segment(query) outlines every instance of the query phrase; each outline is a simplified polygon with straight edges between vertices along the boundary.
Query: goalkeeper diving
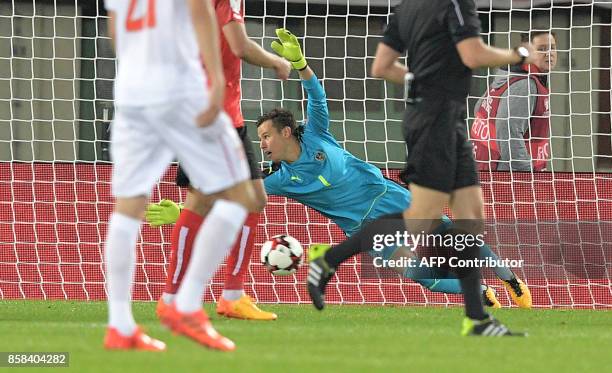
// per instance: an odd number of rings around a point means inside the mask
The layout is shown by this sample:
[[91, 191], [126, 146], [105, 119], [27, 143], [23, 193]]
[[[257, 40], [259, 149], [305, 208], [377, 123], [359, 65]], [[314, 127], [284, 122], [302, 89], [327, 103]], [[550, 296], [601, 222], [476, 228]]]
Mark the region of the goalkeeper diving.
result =
[[[411, 194], [409, 190], [397, 183], [384, 177], [378, 168], [357, 158], [342, 148], [329, 130], [329, 115], [325, 93], [317, 77], [308, 65], [296, 36], [283, 28], [275, 30], [279, 40], [272, 42], [271, 47], [279, 55], [289, 61], [298, 74], [308, 97], [306, 122], [299, 126], [289, 110], [277, 108], [263, 115], [256, 122], [258, 135], [264, 155], [278, 168], [263, 180], [267, 194], [291, 198], [317, 211], [340, 227], [348, 237], [356, 232], [367, 222], [389, 214], [400, 213], [411, 204]], [[460, 283], [451, 273], [441, 276], [433, 269], [407, 267], [394, 269], [405, 277], [413, 280], [431, 291], [456, 294], [462, 293]], [[521, 308], [530, 308], [532, 304], [530, 290], [508, 267], [495, 267], [493, 269], [510, 294], [513, 301]], [[153, 226], [175, 223], [181, 208], [169, 199], [158, 203], [149, 205], [146, 215], [147, 221]], [[414, 256], [409, 250], [392, 246], [371, 254], [386, 259]], [[486, 305], [498, 308], [500, 304], [492, 288], [482, 284], [483, 300]], [[328, 249], [331, 245], [313, 244], [310, 248], [310, 260], [314, 259]], [[486, 243], [480, 247], [480, 259], [490, 258], [497, 261], [497, 256]], [[453, 224], [446, 215], [440, 223], [445, 228]]]

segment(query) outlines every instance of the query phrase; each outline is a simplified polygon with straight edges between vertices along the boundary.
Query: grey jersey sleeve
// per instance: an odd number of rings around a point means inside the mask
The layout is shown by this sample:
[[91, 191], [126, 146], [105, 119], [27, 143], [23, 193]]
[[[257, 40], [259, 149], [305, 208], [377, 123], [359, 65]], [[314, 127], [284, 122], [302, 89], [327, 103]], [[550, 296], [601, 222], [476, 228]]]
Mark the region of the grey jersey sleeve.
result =
[[518, 81], [512, 84], [504, 93], [501, 97], [497, 114], [496, 125], [496, 137], [498, 146], [500, 153], [500, 159], [497, 170], [531, 171], [532, 167], [531, 157], [525, 144], [524, 135], [529, 129], [530, 117], [535, 108], [537, 89], [536, 84], [531, 79], [527, 78]]

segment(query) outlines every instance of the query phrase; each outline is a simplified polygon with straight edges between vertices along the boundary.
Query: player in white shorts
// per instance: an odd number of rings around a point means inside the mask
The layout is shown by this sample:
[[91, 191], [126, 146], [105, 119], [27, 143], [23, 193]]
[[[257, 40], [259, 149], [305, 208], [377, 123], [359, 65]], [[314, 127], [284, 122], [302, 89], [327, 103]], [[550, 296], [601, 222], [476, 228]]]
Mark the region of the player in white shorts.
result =
[[[206, 284], [230, 248], [255, 200], [242, 144], [228, 118], [222, 110], [225, 84], [221, 62], [218, 29], [210, 0], [105, 0], [109, 18], [109, 33], [116, 45], [118, 71], [115, 83], [116, 114], [112, 130], [111, 155], [114, 163], [112, 187], [116, 200], [115, 209], [110, 219], [106, 243], [107, 281], [109, 323], [104, 344], [107, 349], [138, 349], [160, 351], [165, 350], [165, 344], [144, 334], [136, 324], [131, 311], [131, 291], [135, 262], [135, 247], [148, 196], [152, 188], [174, 158], [178, 158], [195, 188], [216, 199], [195, 240], [193, 257], [174, 302], [162, 322], [174, 331], [211, 348], [227, 351], [235, 349], [233, 342], [215, 332], [201, 306], [201, 296]], [[204, 62], [211, 84], [207, 93], [206, 77], [201, 67], [200, 53]]]

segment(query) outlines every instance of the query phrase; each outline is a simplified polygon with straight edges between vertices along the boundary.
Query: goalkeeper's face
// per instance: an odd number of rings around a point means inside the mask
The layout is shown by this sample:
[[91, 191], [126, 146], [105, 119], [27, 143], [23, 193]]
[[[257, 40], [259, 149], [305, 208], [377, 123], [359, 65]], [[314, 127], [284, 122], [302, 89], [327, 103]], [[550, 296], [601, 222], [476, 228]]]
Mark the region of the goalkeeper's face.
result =
[[291, 161], [294, 159], [290, 159], [290, 155], [294, 153], [293, 147], [299, 146], [291, 132], [291, 127], [284, 127], [280, 130], [274, 126], [272, 120], [267, 120], [259, 125], [257, 130], [260, 141], [260, 146], [266, 158], [270, 159], [272, 162], [277, 163], [281, 161]]

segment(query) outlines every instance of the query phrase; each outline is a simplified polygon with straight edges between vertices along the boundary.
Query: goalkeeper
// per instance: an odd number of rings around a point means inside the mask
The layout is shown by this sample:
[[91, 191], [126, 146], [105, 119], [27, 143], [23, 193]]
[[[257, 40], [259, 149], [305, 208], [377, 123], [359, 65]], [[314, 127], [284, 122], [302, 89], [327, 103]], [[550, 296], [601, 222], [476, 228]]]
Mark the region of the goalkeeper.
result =
[[[329, 130], [329, 116], [325, 93], [315, 74], [308, 65], [303, 55], [297, 38], [286, 29], [276, 29], [279, 40], [272, 43], [273, 50], [289, 61], [297, 71], [308, 94], [307, 124], [298, 127], [291, 112], [283, 109], [275, 109], [261, 116], [256, 123], [262, 151], [279, 168], [263, 181], [267, 193], [291, 198], [319, 212], [334, 222], [349, 236], [356, 232], [367, 222], [388, 214], [400, 213], [411, 204], [411, 195], [409, 190], [383, 176], [378, 168], [353, 156], [339, 145]], [[440, 278], [435, 271], [430, 272], [430, 276], [425, 276], [423, 269], [409, 267], [401, 271], [403, 276], [412, 279], [432, 291], [448, 293], [461, 293], [461, 287], [457, 278]], [[504, 284], [516, 304], [525, 308], [531, 307], [531, 296], [527, 287], [508, 268], [498, 267], [494, 270]], [[149, 206], [146, 217], [148, 222], [155, 226], [174, 223], [179, 212], [179, 207], [171, 201], [165, 200]], [[484, 302], [490, 306], [501, 307], [493, 290], [482, 284]], [[380, 252], [384, 259], [395, 258], [399, 255], [406, 255], [405, 251], [389, 247]], [[497, 257], [485, 244], [481, 249], [481, 258], [490, 257], [496, 261]], [[327, 245], [311, 245], [311, 250], [325, 249]], [[452, 224], [446, 216], [443, 225]]]

